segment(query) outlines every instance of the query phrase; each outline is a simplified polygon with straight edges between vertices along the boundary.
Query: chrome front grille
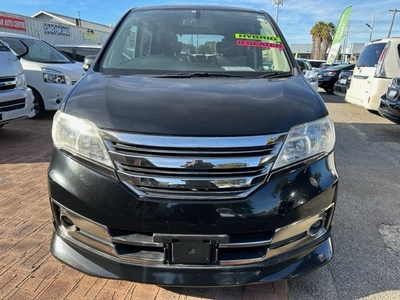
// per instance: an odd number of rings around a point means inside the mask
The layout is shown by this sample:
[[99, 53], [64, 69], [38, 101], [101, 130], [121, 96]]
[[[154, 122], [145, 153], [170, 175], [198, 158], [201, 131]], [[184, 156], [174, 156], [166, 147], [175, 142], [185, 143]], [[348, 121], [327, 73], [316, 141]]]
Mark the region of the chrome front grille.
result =
[[140, 196], [145, 197], [168, 198], [190, 200], [231, 199], [242, 198], [251, 193], [264, 182], [273, 164], [285, 138], [285, 134], [244, 137], [183, 137], [143, 135], [106, 131], [101, 132], [107, 145], [111, 158], [115, 163], [120, 180]]

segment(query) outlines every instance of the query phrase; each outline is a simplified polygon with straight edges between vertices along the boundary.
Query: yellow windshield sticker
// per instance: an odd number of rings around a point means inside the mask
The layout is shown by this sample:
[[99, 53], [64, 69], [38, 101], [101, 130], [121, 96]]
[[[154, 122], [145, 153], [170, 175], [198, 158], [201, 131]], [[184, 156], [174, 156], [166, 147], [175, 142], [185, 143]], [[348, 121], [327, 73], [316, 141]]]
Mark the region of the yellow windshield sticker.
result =
[[281, 42], [281, 39], [278, 37], [269, 36], [265, 35], [254, 34], [242, 33], [235, 33], [235, 35], [236, 39], [255, 40], [262, 41]]

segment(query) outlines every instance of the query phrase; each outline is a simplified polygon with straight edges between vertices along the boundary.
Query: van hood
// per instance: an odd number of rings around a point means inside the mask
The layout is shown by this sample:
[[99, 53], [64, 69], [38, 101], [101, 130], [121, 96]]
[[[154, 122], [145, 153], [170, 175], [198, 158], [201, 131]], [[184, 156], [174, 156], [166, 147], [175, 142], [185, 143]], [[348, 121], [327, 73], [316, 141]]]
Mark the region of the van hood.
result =
[[1, 63], [0, 72], [0, 77], [7, 77], [9, 76], [14, 77], [17, 75], [22, 73], [23, 71], [20, 61], [17, 58], [11, 51], [0, 51], [0, 65]]
[[146, 76], [108, 76], [91, 71], [79, 82], [65, 99], [61, 109], [70, 114], [94, 122], [98, 127], [111, 130], [150, 134], [190, 136], [239, 136], [258, 135], [288, 131], [293, 126], [320, 118], [328, 114], [322, 99], [308, 84], [303, 76], [291, 76], [286, 78], [268, 79], [220, 78], [215, 77], [175, 78], [158, 78]]

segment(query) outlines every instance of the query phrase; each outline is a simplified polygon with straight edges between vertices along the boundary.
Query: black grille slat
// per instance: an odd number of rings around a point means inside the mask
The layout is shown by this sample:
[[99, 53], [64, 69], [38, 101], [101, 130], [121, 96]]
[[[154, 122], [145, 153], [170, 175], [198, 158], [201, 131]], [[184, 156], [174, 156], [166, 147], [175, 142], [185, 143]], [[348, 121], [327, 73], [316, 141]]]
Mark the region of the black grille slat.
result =
[[[168, 259], [166, 249], [170, 248], [166, 244], [153, 241], [153, 233], [134, 232], [126, 230], [120, 230], [108, 228], [110, 236], [118, 255], [125, 258], [144, 262], [145, 261], [156, 263], [163, 263]], [[218, 259], [217, 264], [229, 264], [230, 262], [239, 261], [251, 263], [252, 260], [262, 260], [270, 247], [274, 231], [268, 231], [264, 232], [256, 232], [244, 234], [233, 234], [229, 235], [229, 242], [218, 244]], [[208, 235], [204, 235], [206, 238]]]
[[1, 77], [0, 80], [0, 91], [12, 90], [16, 88], [16, 81], [15, 77]]
[[146, 148], [142, 147], [137, 147], [133, 145], [124, 145], [120, 143], [110, 143], [110, 147], [115, 149], [116, 152], [122, 153], [128, 155], [132, 153], [136, 153], [145, 155], [147, 154], [154, 155], [161, 154], [166, 155], [171, 154], [175, 156], [188, 156], [192, 155], [201, 156], [224, 156], [222, 157], [234, 155], [233, 153], [237, 156], [244, 156], [249, 155], [260, 154], [268, 152], [273, 150], [275, 145], [271, 145], [270, 147], [249, 147], [245, 149], [241, 148], [207, 148], [209, 149], [194, 148], [190, 149], [193, 151], [188, 152], [187, 149], [178, 148], [160, 147], [150, 147]]
[[[263, 169], [257, 168], [249, 168], [245, 170], [241, 169], [220, 169], [216, 170], [200, 169], [185, 169], [184, 176], [191, 176], [195, 177], [202, 176], [225, 176], [223, 175], [231, 176], [235, 174], [240, 174], [257, 175], [262, 173]], [[122, 164], [121, 167], [126, 172], [132, 172], [132, 175], [139, 173], [145, 173], [149, 175], [171, 175], [175, 174], [178, 175], [182, 175], [182, 169], [150, 168], [141, 168], [128, 166]]]
[[12, 100], [13, 101], [0, 102], [0, 111], [3, 112], [11, 111], [19, 109], [23, 109], [25, 106], [25, 100], [23, 97], [22, 99]]

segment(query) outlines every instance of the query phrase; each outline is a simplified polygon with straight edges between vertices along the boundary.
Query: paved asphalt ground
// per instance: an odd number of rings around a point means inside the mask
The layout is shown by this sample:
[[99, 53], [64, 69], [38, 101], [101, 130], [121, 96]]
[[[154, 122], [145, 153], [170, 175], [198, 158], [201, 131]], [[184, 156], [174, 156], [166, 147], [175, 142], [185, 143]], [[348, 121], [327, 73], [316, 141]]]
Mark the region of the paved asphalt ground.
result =
[[289, 282], [290, 300], [320, 299], [324, 300], [377, 299], [400, 300], [400, 182], [399, 178], [400, 162], [400, 126], [353, 104], [345, 103], [342, 97], [327, 94], [319, 90], [335, 122], [336, 134], [336, 162], [340, 178], [338, 200], [332, 229], [334, 252], [334, 257], [330, 263], [313, 273]]
[[52, 229], [46, 183], [46, 172], [50, 159], [52, 145], [50, 136], [52, 113], [40, 120], [22, 120], [7, 125], [0, 130], [0, 299], [218, 299], [289, 299], [293, 300], [314, 299], [400, 299], [400, 202], [399, 198], [400, 187], [398, 171], [400, 166], [400, 127], [357, 106], [345, 103], [342, 97], [326, 94], [320, 91], [335, 122], [337, 135], [336, 160], [340, 176], [340, 189], [333, 230], [334, 258], [329, 264], [312, 273], [288, 282], [282, 281], [276, 283], [217, 289], [203, 289], [167, 288], [123, 281], [100, 279], [86, 275], [65, 266], [52, 257], [48, 250]]

